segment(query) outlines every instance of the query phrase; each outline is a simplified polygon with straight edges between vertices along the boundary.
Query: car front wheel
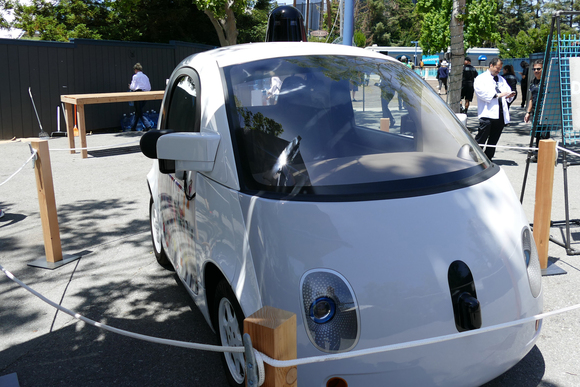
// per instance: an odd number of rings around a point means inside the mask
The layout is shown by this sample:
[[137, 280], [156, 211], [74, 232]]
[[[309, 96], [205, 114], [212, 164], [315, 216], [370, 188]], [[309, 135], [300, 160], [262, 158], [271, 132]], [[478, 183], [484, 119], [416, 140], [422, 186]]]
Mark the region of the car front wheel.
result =
[[150, 204], [150, 223], [152, 240], [154, 251], [155, 256], [159, 264], [163, 266], [167, 266], [171, 264], [163, 248], [161, 240], [162, 236], [162, 230], [160, 222], [160, 217], [153, 200], [151, 197]]
[[[214, 322], [219, 341], [222, 346], [243, 346], [242, 333], [243, 335], [243, 313], [227, 281], [223, 280], [217, 285], [214, 301]], [[227, 378], [230, 386], [235, 387], [244, 386], [245, 376], [245, 361], [243, 353], [237, 353], [225, 352], [222, 356]]]

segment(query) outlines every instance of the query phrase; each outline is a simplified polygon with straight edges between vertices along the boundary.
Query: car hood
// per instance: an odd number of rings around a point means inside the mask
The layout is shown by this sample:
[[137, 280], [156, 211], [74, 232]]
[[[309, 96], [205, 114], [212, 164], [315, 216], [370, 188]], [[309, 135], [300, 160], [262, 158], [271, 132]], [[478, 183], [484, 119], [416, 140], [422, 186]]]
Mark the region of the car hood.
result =
[[360, 309], [361, 333], [358, 349], [458, 332], [455, 326], [447, 274], [450, 264], [457, 259], [465, 262], [472, 272], [482, 310], [483, 327], [524, 317], [541, 311], [541, 302], [531, 296], [522, 249], [521, 232], [529, 224], [505, 173], [501, 171], [490, 179], [469, 187], [432, 195], [400, 199], [346, 202], [310, 202], [274, 200], [241, 195], [249, 241], [263, 304], [297, 313], [299, 353], [301, 345], [307, 353], [308, 340], [304, 334], [300, 295], [300, 280], [306, 271], [318, 268], [334, 270], [344, 276], [354, 291]]

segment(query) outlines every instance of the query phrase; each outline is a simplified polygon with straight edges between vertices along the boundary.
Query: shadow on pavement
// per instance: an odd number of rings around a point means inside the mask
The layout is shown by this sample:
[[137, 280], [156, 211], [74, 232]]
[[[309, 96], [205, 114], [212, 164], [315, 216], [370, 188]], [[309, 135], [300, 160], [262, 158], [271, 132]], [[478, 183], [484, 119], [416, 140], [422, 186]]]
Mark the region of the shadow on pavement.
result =
[[[21, 386], [112, 386], [174, 386], [183, 385], [206, 386], [227, 386], [219, 354], [157, 344], [124, 337], [74, 320], [63, 328], [48, 333], [0, 352], [0, 376], [16, 372]], [[139, 286], [139, 299], [129, 303], [132, 308], [121, 313], [114, 307], [117, 301], [126, 303], [126, 297], [134, 297], [135, 290], [132, 284], [121, 281], [110, 281], [106, 285], [80, 291], [68, 296], [83, 299], [81, 306], [74, 311], [117, 328], [151, 336], [177, 340], [217, 344], [217, 340], [201, 314], [175, 275], [160, 268], [158, 272]], [[21, 317], [13, 315], [3, 319], [3, 330], [20, 329]], [[155, 277], [166, 277], [168, 274], [175, 276], [175, 283], [165, 281], [166, 286], [160, 287]]]

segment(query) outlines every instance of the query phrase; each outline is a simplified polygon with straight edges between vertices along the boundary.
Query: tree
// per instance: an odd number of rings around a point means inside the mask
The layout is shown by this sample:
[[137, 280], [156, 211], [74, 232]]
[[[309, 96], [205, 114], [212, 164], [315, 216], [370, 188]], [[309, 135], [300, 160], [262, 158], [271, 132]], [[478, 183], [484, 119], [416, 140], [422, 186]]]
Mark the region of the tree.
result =
[[104, 39], [167, 43], [171, 40], [175, 40], [213, 45], [219, 45], [219, 41], [213, 27], [205, 14], [197, 9], [189, 0], [174, 0], [170, 1], [162, 0], [108, 0], [110, 12], [107, 19], [99, 30]]
[[199, 10], [203, 11], [209, 18], [217, 33], [221, 46], [235, 45], [237, 42], [237, 37], [238, 33], [236, 25], [236, 20], [235, 13], [239, 14], [246, 11], [248, 7], [248, 0], [192, 0]]
[[[0, 0], [0, 11], [7, 11], [12, 10], [13, 6], [10, 0]], [[10, 26], [10, 24], [4, 15], [4, 12], [0, 12], [0, 28], [4, 28], [8, 29]]]
[[[521, 0], [505, 0], [500, 3], [500, 16], [499, 31], [502, 36], [501, 41], [498, 46], [502, 58], [525, 58], [534, 53], [545, 51], [552, 21], [552, 15], [554, 11], [559, 10], [571, 11], [580, 8], [580, 4], [569, 0], [559, 1], [540, 1], [533, 2]], [[578, 34], [578, 23], [577, 16], [566, 15], [561, 18], [561, 33], [565, 35]]]
[[376, 44], [380, 46], [412, 46], [411, 42], [418, 39], [420, 30], [417, 16], [413, 11], [413, 5], [411, 0], [367, 0], [367, 7], [357, 19], [360, 20], [358, 28], [362, 30], [368, 37], [367, 44]]
[[[453, 0], [417, 0], [416, 11], [422, 22], [421, 29], [420, 46], [425, 54], [435, 54], [441, 51], [446, 51], [450, 44], [449, 22], [451, 18]], [[498, 19], [498, 4], [497, 0], [467, 0], [466, 5], [464, 19], [464, 44], [466, 49], [470, 47], [479, 47], [494, 46], [500, 39], [500, 35], [497, 31]]]
[[140, 41], [166, 43], [171, 40], [176, 40], [218, 45], [219, 41], [208, 18], [192, 4], [190, 0], [174, 0], [169, 2], [162, 0], [65, 0], [53, 3], [40, 0], [33, 0], [30, 5], [16, 5], [14, 26], [25, 30], [31, 38], [37, 32], [42, 40], [67, 41], [72, 38], [104, 39], [130, 41]]
[[449, 77], [449, 93], [448, 104], [455, 113], [460, 113], [461, 90], [462, 82], [463, 64], [465, 55], [464, 42], [464, 21], [466, 0], [454, 0], [450, 24], [451, 46], [452, 57], [451, 58], [451, 71]]
[[57, 3], [44, 2], [43, 0], [33, 0], [30, 5], [19, 3], [15, 6], [14, 11], [15, 19], [14, 26], [23, 30], [32, 38], [38, 30], [41, 40], [67, 41], [72, 38], [79, 38], [100, 39], [101, 37], [96, 28], [107, 15], [107, 12], [103, 4], [95, 1], [67, 0], [62, 0]]
[[238, 16], [236, 26], [237, 24], [238, 34], [237, 41], [238, 43], [261, 42], [265, 41], [269, 13], [273, 10], [274, 6], [269, 0], [257, 0], [250, 11], [242, 13]]

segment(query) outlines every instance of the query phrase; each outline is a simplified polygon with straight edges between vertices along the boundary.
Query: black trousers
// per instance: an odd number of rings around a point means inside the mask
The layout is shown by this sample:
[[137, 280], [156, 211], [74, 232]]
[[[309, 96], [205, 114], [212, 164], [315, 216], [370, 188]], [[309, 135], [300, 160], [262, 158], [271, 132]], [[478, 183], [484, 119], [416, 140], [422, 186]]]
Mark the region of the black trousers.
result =
[[500, 112], [500, 118], [498, 119], [483, 118], [483, 117], [479, 119], [479, 125], [478, 132], [475, 139], [480, 146], [485, 149], [484, 154], [491, 160], [494, 156], [496, 149], [495, 147], [490, 147], [485, 145], [491, 145], [495, 146], [498, 142], [503, 130], [505, 124], [502, 112]]
[[[150, 126], [149, 122], [145, 122], [147, 121], [143, 118], [143, 110], [146, 103], [146, 101], [136, 101], [134, 102], [135, 112], [135, 120], [133, 125], [131, 129], [133, 131], [135, 131], [139, 120], [141, 120], [143, 125], [144, 130], [149, 130]], [[143, 91], [141, 90], [134, 90], [137, 92]]]

